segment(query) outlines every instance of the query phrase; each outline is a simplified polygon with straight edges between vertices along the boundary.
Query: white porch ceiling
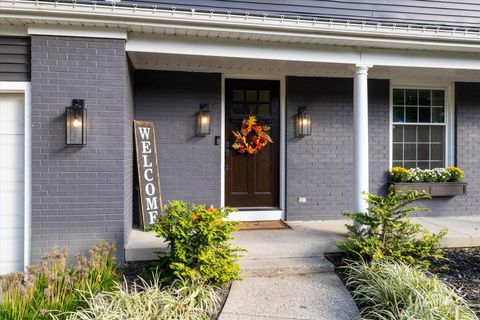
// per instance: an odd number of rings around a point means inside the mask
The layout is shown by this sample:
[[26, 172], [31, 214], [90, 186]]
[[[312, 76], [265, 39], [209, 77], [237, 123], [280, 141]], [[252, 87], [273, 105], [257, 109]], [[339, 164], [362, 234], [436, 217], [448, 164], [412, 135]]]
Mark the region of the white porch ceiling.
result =
[[[234, 58], [191, 55], [170, 54], [139, 52], [128, 52], [129, 57], [135, 69], [162, 70], [196, 72], [215, 72], [227, 74], [266, 75], [284, 76], [282, 75], [301, 76], [334, 77], [353, 77], [352, 67], [348, 64], [292, 61]], [[404, 80], [441, 81], [480, 81], [480, 70], [433, 68], [400, 67], [384, 66], [375, 66], [369, 70], [369, 78]]]

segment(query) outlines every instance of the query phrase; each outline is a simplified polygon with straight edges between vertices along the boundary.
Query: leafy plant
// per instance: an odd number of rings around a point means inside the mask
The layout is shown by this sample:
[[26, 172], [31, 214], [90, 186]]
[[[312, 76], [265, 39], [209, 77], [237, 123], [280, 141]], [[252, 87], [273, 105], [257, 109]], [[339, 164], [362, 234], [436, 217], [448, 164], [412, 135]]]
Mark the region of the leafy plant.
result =
[[407, 216], [415, 211], [425, 211], [425, 209], [409, 205], [420, 199], [431, 199], [427, 193], [419, 193], [413, 190], [405, 193], [395, 193], [392, 188], [385, 197], [371, 193], [367, 193], [368, 213], [349, 213], [345, 215], [353, 220], [353, 225], [347, 225], [348, 233], [348, 239], [338, 243], [338, 247], [345, 251], [354, 258], [362, 257], [366, 261], [388, 259], [398, 261], [413, 265], [419, 265], [428, 269], [431, 260], [445, 260], [444, 253], [439, 246], [439, 241], [448, 231], [443, 230], [437, 234], [430, 234], [428, 230], [410, 221]]
[[478, 320], [475, 314], [464, 299], [460, 296], [447, 284], [443, 282], [433, 275], [427, 274], [419, 268], [409, 266], [401, 262], [383, 261], [374, 261], [369, 263], [363, 262], [350, 262], [344, 269], [347, 276], [346, 284], [358, 306], [363, 319], [380, 320], [402, 320], [419, 319], [442, 320]]
[[170, 251], [165, 258], [171, 272], [176, 278], [195, 279], [200, 279], [205, 282], [213, 284], [223, 284], [233, 280], [239, 279], [240, 270], [238, 262], [239, 257], [238, 253], [241, 249], [232, 247], [230, 240], [234, 238], [230, 234], [237, 230], [235, 223], [223, 220], [234, 210], [227, 208], [207, 208], [203, 205], [199, 205], [177, 201], [173, 201], [165, 208], [166, 214], [159, 216], [153, 228], [157, 233], [157, 237], [164, 237], [170, 247]]
[[450, 181], [462, 181], [464, 177], [464, 171], [457, 167], [449, 166], [451, 167], [447, 167], [447, 169], [451, 177]]
[[461, 181], [464, 176], [464, 172], [460, 168], [454, 167], [443, 168], [427, 169], [414, 168], [409, 170], [408, 169], [396, 166], [395, 165], [389, 173], [390, 180], [393, 182], [440, 182], [457, 181]]
[[68, 311], [73, 311], [82, 304], [81, 292], [88, 290], [94, 294], [102, 290], [108, 290], [113, 287], [118, 276], [115, 260], [115, 246], [102, 242], [90, 250], [90, 255], [88, 259], [81, 254], [76, 257], [76, 263], [68, 266], [68, 253], [67, 248], [61, 251], [54, 249], [47, 255], [42, 258], [40, 262], [29, 267], [26, 273], [14, 273], [0, 278], [0, 319], [8, 320], [29, 319], [41, 320], [51, 319], [56, 315], [58, 319], [65, 319], [62, 313]]
[[394, 166], [389, 173], [389, 178], [390, 176], [391, 181], [396, 182], [405, 182], [410, 181], [411, 177], [411, 174], [409, 170], [405, 168], [397, 166]]
[[69, 315], [68, 320], [123, 320], [140, 319], [197, 320], [209, 319], [219, 306], [219, 297], [215, 288], [197, 280], [189, 280], [179, 279], [174, 281], [171, 285], [162, 287], [159, 275], [155, 274], [151, 283], [139, 277], [140, 284], [134, 283], [130, 288], [126, 281], [110, 292], [102, 292], [95, 295], [91, 292], [84, 297], [86, 307]]

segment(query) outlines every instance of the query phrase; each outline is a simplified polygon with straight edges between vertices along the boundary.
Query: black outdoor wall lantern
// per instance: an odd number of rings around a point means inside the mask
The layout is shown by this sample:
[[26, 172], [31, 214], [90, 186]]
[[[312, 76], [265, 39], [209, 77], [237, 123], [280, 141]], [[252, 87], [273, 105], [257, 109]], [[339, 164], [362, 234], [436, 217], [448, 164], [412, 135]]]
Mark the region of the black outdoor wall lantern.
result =
[[85, 107], [84, 99], [73, 99], [71, 107], [66, 107], [66, 144], [75, 146], [76, 145], [86, 145], [87, 141], [87, 111]]
[[298, 108], [298, 112], [296, 116], [295, 132], [295, 136], [298, 137], [303, 137], [311, 135], [311, 115], [307, 112], [306, 111], [307, 106], [299, 106]]
[[210, 134], [211, 126], [211, 116], [208, 104], [202, 104], [201, 103], [199, 112], [197, 113], [197, 117], [196, 122], [197, 120], [196, 129], [196, 136], [203, 137], [204, 137]]

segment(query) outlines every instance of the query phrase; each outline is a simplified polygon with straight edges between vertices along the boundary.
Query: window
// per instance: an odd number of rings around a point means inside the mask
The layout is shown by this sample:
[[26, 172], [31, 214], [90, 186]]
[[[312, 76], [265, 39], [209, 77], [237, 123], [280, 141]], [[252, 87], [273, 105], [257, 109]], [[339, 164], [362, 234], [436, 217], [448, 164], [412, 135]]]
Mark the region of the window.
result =
[[446, 158], [447, 142], [447, 119], [446, 90], [426, 89], [393, 88], [392, 93], [392, 144], [392, 165], [408, 168], [416, 168], [429, 169], [441, 167], [445, 167], [447, 162]]

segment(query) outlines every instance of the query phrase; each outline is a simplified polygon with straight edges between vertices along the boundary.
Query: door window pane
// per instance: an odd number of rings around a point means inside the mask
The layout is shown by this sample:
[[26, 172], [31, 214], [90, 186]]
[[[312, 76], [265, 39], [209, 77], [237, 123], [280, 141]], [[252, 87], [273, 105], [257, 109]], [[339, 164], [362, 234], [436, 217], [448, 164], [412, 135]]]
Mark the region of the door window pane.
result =
[[257, 100], [257, 90], [246, 90], [246, 101], [249, 102], [256, 102]]
[[270, 102], [270, 91], [268, 90], [260, 90], [259, 93], [259, 101], [262, 102]]
[[243, 102], [244, 100], [244, 90], [233, 90], [233, 94], [232, 92], [233, 97], [233, 101], [236, 102]]

